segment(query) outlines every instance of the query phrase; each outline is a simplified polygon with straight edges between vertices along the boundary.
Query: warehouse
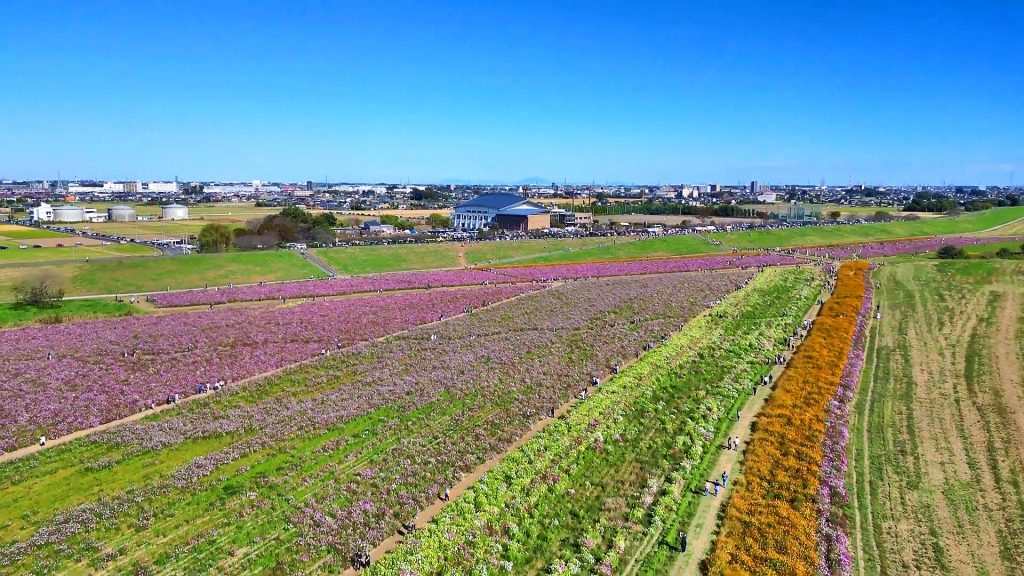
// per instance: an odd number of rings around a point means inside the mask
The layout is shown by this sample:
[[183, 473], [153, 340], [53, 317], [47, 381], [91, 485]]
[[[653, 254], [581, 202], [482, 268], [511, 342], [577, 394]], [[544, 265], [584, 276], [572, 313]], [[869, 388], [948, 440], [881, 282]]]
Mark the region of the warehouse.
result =
[[493, 228], [522, 231], [550, 228], [550, 210], [544, 206], [521, 196], [505, 193], [493, 193], [482, 195], [459, 205], [454, 209], [452, 219], [454, 228], [460, 230], [477, 230]]

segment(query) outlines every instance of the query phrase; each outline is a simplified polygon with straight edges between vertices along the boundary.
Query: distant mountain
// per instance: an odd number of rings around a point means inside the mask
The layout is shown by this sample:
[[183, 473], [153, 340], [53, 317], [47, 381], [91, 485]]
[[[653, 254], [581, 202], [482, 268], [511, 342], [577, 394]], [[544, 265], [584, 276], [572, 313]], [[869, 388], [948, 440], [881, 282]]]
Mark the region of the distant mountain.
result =
[[550, 184], [554, 181], [552, 179], [534, 176], [523, 179], [510, 183], [516, 185], [539, 185]]

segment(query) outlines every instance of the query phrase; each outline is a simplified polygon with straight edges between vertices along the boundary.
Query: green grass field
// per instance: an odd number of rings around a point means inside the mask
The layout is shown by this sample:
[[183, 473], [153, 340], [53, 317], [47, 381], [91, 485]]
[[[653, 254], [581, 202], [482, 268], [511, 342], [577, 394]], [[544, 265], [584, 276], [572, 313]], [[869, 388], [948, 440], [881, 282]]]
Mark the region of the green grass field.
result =
[[855, 402], [849, 450], [850, 526], [856, 575], [877, 576], [909, 573], [922, 574], [1019, 574], [1024, 545], [1024, 431], [1020, 420], [1024, 369], [1024, 295], [1020, 278], [1024, 277], [1024, 263], [1001, 260], [947, 261], [911, 261], [887, 264], [873, 273], [883, 317], [872, 325], [866, 359]]
[[77, 271], [71, 279], [70, 294], [117, 294], [201, 287], [205, 284], [215, 285], [301, 279], [314, 275], [318, 277], [324, 273], [294, 252], [285, 251], [251, 252], [110, 260], [91, 263]]
[[12, 288], [15, 284], [43, 277], [64, 288], [69, 296], [104, 294], [122, 294], [201, 287], [205, 284], [217, 285], [303, 279], [324, 274], [296, 253], [287, 251], [245, 252], [182, 256], [168, 256], [98, 260], [90, 262], [65, 262], [49, 264], [26, 264], [22, 266], [0, 266], [0, 302], [13, 300]]
[[56, 320], [65, 321], [95, 318], [128, 316], [142, 312], [139, 308], [125, 302], [115, 302], [107, 300], [98, 300], [83, 299], [79, 300], [66, 300], [60, 303], [58, 307], [50, 309], [40, 308], [14, 303], [8, 303], [0, 304], [0, 328], [7, 328], [24, 325], [42, 323], [55, 323]]
[[145, 246], [130, 244], [93, 245], [73, 247], [48, 247], [20, 249], [19, 245], [31, 245], [31, 240], [20, 241], [6, 241], [0, 240], [0, 245], [7, 246], [8, 250], [0, 250], [0, 263], [22, 263], [67, 260], [79, 260], [131, 256], [153, 255], [159, 253], [155, 249]]
[[[675, 236], [640, 240], [618, 239], [614, 244], [546, 255], [521, 261], [528, 264], [549, 263], [566, 263], [599, 260], [681, 256], [708, 253], [721, 252], [722, 248], [711, 244], [700, 237], [692, 236]], [[603, 239], [607, 243], [613, 239]]]
[[[913, 221], [828, 227], [813, 227], [744, 232], [718, 233], [711, 235], [728, 246], [739, 248], [768, 248], [879, 240], [916, 236], [977, 233], [1024, 217], [1024, 207], [1009, 207], [966, 214], [955, 218], [942, 217]], [[1008, 233], [1001, 229], [999, 233]]]
[[313, 253], [327, 262], [341, 274], [351, 275], [424, 269], [451, 268], [459, 266], [458, 244], [445, 243], [443, 244], [423, 244], [345, 247], [341, 248], [312, 249]]
[[24, 240], [50, 238], [70, 237], [63, 233], [26, 227], [10, 225], [0, 226], [0, 239]]
[[526, 240], [501, 242], [474, 242], [463, 245], [455, 243], [421, 244], [314, 249], [313, 252], [343, 274], [367, 274], [372, 273], [459, 267], [463, 264], [459, 257], [460, 252], [464, 252], [465, 264], [469, 265], [517, 261], [558, 254], [576, 254], [615, 242], [628, 244], [633, 239], [584, 238], [580, 239]]
[[564, 253], [571, 253], [581, 250], [588, 250], [616, 243], [623, 243], [632, 241], [632, 239], [593, 238], [528, 240], [505, 242], [485, 242], [468, 244], [465, 249], [466, 259], [469, 264], [485, 264], [489, 261], [494, 263], [529, 259]]

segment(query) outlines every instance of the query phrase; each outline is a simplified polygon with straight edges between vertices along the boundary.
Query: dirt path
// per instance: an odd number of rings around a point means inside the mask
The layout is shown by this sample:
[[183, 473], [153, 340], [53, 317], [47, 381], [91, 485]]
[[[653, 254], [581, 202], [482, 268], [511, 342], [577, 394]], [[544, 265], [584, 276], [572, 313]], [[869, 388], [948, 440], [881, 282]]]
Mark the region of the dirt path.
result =
[[458, 260], [458, 264], [460, 268], [464, 268], [468, 267], [468, 262], [466, 256], [466, 248], [465, 244], [460, 244], [457, 249], [456, 253]]
[[[741, 442], [739, 450], [722, 450], [711, 467], [712, 477], [719, 477], [722, 471], [727, 471], [730, 480], [718, 497], [703, 497], [686, 531], [688, 538], [687, 551], [678, 555], [669, 573], [673, 575], [693, 575], [699, 573], [700, 564], [710, 551], [714, 539], [717, 534], [721, 510], [731, 493], [736, 480], [742, 472], [742, 457], [745, 451], [747, 441], [752, 433], [752, 426], [768, 398], [772, 389], [788, 363], [793, 354], [787, 351], [784, 355], [787, 363], [772, 368], [772, 386], [760, 387], [757, 393], [749, 399], [740, 412], [740, 418], [729, 431], [728, 437], [739, 437]], [[805, 314], [805, 320], [816, 317], [821, 307], [816, 304]], [[826, 300], [830, 295], [825, 291], [821, 297]]]
[[975, 233], [977, 235], [992, 235], [997, 232], [1005, 232], [1005, 228], [1015, 229], [1017, 224], [1024, 223], [1024, 217], [1022, 217], [1003, 224], [998, 225], [988, 229], [980, 231]]
[[[558, 418], [564, 415], [579, 402], [579, 398], [574, 398], [560, 405], [555, 412], [555, 418], [545, 418], [535, 423], [518, 439], [500, 453], [485, 461], [449, 489], [449, 501], [443, 501], [439, 499], [416, 515], [414, 522], [417, 528], [423, 528], [450, 503], [471, 488], [481, 477], [500, 463], [503, 459], [526, 443]], [[402, 543], [405, 538], [400, 534], [394, 534], [383, 541], [370, 551], [371, 562], [375, 562]], [[342, 576], [355, 576], [360, 572], [350, 567], [344, 572]], [[636, 358], [623, 362], [621, 368], [627, 368], [640, 359]], [[592, 386], [587, 386], [587, 396], [590, 396], [598, 389]], [[606, 373], [600, 374], [602, 382], [610, 375]]]
[[1021, 355], [1024, 344], [1017, 340], [1019, 325], [1018, 317], [1021, 310], [1021, 292], [1024, 282], [1016, 288], [1011, 288], [1002, 292], [1003, 300], [997, 314], [995, 339], [993, 343], [994, 365], [998, 384], [1002, 392], [1007, 409], [1011, 438], [1007, 445], [1014, 447], [1019, 460], [1024, 461], [1024, 375], [1024, 369], [1021, 365]]
[[[862, 518], [859, 507], [854, 504], [854, 526], [851, 532], [851, 540], [854, 550], [855, 558], [864, 559], [863, 524], [872, 525], [871, 506], [866, 508], [866, 518]], [[870, 494], [870, 474], [864, 474], [863, 478], [859, 478], [857, 472], [858, 467], [854, 464], [849, 467], [851, 477], [850, 488], [852, 502], [857, 493]], [[865, 403], [864, 414], [871, 414], [871, 402], [875, 380], [873, 372], [869, 374], [866, 369], [862, 374], [858, 393], [865, 395]], [[884, 298], [885, 291], [887, 284], [880, 283], [875, 292], [875, 301], [878, 302]], [[864, 447], [869, 446], [869, 426], [862, 426], [861, 442]], [[865, 355], [867, 361], [875, 362], [874, 346], [868, 344]], [[869, 468], [868, 452], [865, 448], [862, 453], [862, 463], [864, 471]], [[855, 562], [858, 576], [864, 576], [864, 562]], [[878, 332], [875, 326], [871, 326], [868, 332], [872, 342]], [[877, 543], [872, 539], [873, 557], [878, 558]], [[856, 431], [853, 427], [857, 425], [856, 421], [851, 421], [851, 438]], [[858, 417], [855, 410], [851, 410], [854, 418]], [[875, 277], [871, 276], [871, 281], [876, 282]]]

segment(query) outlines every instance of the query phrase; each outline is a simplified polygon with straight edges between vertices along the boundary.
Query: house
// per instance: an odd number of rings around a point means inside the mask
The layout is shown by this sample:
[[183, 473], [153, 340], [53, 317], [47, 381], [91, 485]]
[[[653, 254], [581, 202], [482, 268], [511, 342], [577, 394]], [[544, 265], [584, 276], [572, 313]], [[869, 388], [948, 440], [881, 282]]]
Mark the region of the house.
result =
[[395, 226], [387, 224], [383, 224], [377, 220], [368, 220], [362, 224], [362, 230], [365, 232], [379, 234], [392, 234], [396, 232]]
[[523, 231], [550, 228], [550, 210], [544, 206], [516, 194], [504, 193], [490, 193], [481, 195], [456, 206], [452, 213], [453, 228], [460, 230], [478, 230], [490, 228]]

